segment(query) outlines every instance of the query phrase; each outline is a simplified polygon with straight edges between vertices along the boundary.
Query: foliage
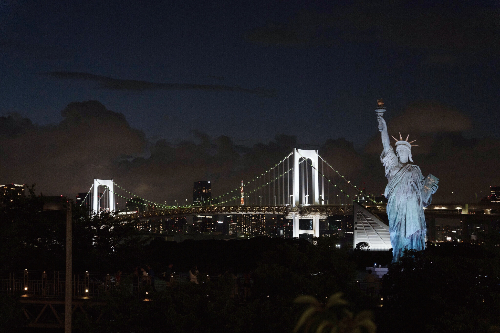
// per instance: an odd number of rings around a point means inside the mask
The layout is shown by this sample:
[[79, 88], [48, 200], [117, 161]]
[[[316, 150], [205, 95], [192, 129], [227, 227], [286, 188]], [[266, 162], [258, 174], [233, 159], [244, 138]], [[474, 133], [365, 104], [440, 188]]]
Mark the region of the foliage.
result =
[[450, 255], [432, 249], [420, 252], [407, 251], [400, 261], [391, 265], [389, 269], [389, 273], [384, 276], [382, 293], [384, 298], [384, 305], [380, 314], [383, 327], [386, 331], [426, 332], [470, 332], [487, 331], [490, 327], [500, 324], [498, 316], [500, 309], [500, 277], [498, 269], [498, 258], [473, 258], [463, 255]]
[[74, 270], [85, 271], [112, 272], [137, 265], [138, 257], [141, 258], [144, 244], [144, 240], [139, 236], [131, 221], [119, 221], [109, 214], [105, 214], [90, 216], [79, 211], [73, 213], [73, 264]]
[[357, 266], [356, 266], [358, 270], [363, 271], [368, 267], [373, 267], [374, 264], [379, 265], [383, 267], [387, 267], [392, 261], [393, 256], [392, 253], [392, 249], [385, 251], [367, 251], [359, 250], [355, 249], [355, 250], [351, 252], [350, 257], [351, 261], [355, 262]]
[[367, 242], [360, 242], [356, 244], [356, 250], [368, 250], [370, 246]]
[[[207, 282], [199, 285], [187, 282], [183, 282], [170, 287], [166, 291], [154, 292], [146, 287], [141, 287], [142, 293], [133, 292], [131, 279], [123, 283], [119, 288], [111, 292], [102, 299], [103, 303], [85, 311], [91, 316], [78, 318], [75, 332], [157, 332], [159, 329], [174, 333], [202, 331], [207, 332], [222, 332], [236, 329], [240, 318], [237, 314], [242, 315], [237, 311], [235, 300], [229, 297], [229, 291], [216, 283]], [[147, 290], [148, 300], [143, 299]]]
[[306, 241], [280, 244], [273, 249], [264, 253], [255, 271], [255, 285], [260, 297], [273, 297], [287, 299], [291, 302], [297, 295], [312, 294], [322, 297], [326, 297], [336, 291], [350, 289], [355, 274], [354, 265], [348, 260], [347, 253], [342, 250], [336, 249], [333, 243], [326, 238], [319, 240], [317, 246], [312, 245]]
[[[151, 332], [163, 328], [171, 332], [191, 332], [195, 331], [216, 332], [257, 332], [290, 333], [301, 312], [299, 304], [294, 304], [293, 299], [302, 292], [309, 292], [316, 295], [330, 295], [334, 291], [343, 288], [353, 288], [349, 283], [353, 279], [354, 269], [345, 252], [337, 250], [330, 240], [320, 240], [316, 247], [305, 241], [260, 240], [233, 242], [229, 248], [238, 252], [232, 254], [239, 256], [252, 253], [249, 258], [250, 266], [241, 266], [242, 269], [251, 269], [254, 283], [251, 288], [251, 294], [247, 297], [234, 292], [237, 283], [234, 276], [229, 271], [211, 280], [200, 278], [200, 285], [182, 281], [166, 289], [149, 295], [150, 302], [144, 302], [140, 295], [132, 293], [131, 282], [122, 283], [119, 289], [107, 295], [105, 305], [93, 310], [87, 310], [88, 314], [94, 313], [88, 321], [77, 324], [84, 332], [132, 331]], [[227, 251], [228, 242], [189, 242], [181, 246], [175, 244], [174, 253], [188, 245], [194, 248], [188, 251], [192, 255], [200, 254], [198, 259], [205, 258], [204, 252], [209, 248], [218, 253]], [[164, 253], [167, 244], [159, 241], [155, 241], [145, 246], [147, 255], [154, 259], [158, 252]], [[206, 258], [210, 262], [199, 269], [211, 268], [214, 260], [221, 261], [220, 257], [215, 256], [209, 252]], [[101, 318], [97, 324], [91, 321], [92, 317]], [[261, 259], [257, 263], [251, 256], [256, 256]]]
[[[61, 210], [44, 210], [45, 197], [35, 195], [34, 187], [29, 187], [27, 196], [21, 196], [12, 201], [8, 200], [3, 202], [0, 206], [0, 268], [5, 271], [15, 271], [27, 268], [31, 270], [63, 270], [65, 265], [66, 231], [66, 202], [62, 202]], [[108, 214], [89, 217], [85, 209], [73, 205], [73, 267], [75, 271], [108, 271], [116, 267], [123, 268], [135, 256], [142, 257], [141, 251], [144, 245], [134, 228], [132, 223], [118, 221]]]
[[338, 292], [329, 297], [325, 305], [318, 301], [315, 297], [307, 295], [300, 296], [296, 298], [295, 303], [304, 304], [309, 305], [298, 321], [293, 332], [303, 331], [306, 333], [310, 332], [319, 333], [328, 332], [337, 333], [335, 332], [344, 333], [362, 333], [360, 332], [373, 333], [376, 331], [376, 326], [372, 319], [372, 314], [368, 311], [363, 311], [355, 315], [347, 307], [348, 303], [342, 298], [343, 294]]
[[44, 200], [43, 196], [36, 196], [32, 185], [28, 190], [29, 194], [12, 200], [4, 201], [0, 208], [0, 268], [7, 271], [19, 270], [40, 265], [45, 265], [44, 269], [51, 269], [59, 265], [64, 264], [64, 254], [65, 224], [60, 220], [65, 221], [65, 212], [61, 213], [54, 211], [43, 211]]

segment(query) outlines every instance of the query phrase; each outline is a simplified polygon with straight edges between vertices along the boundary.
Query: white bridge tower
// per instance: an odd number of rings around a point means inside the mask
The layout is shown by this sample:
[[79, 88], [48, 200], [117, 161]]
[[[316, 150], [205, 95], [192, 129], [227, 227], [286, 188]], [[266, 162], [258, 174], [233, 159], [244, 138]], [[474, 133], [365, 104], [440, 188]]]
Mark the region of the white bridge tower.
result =
[[[323, 204], [324, 192], [320, 199], [319, 190], [319, 177], [318, 173], [319, 157], [317, 150], [304, 150], [294, 148], [293, 189], [293, 198], [292, 202], [294, 207], [310, 205], [318, 205]], [[314, 237], [319, 237], [319, 220], [328, 217], [317, 212], [306, 216], [292, 210], [287, 218], [293, 219], [293, 237], [299, 237], [300, 234], [310, 234]], [[312, 229], [300, 230], [300, 220], [305, 220], [312, 221]]]
[[[102, 211], [106, 211], [109, 212], [114, 213], [116, 209], [114, 197], [114, 184], [113, 180], [108, 180], [94, 179], [93, 194], [92, 208], [94, 214], [98, 214]], [[105, 188], [103, 192], [103, 198], [99, 198], [99, 187], [101, 186]]]

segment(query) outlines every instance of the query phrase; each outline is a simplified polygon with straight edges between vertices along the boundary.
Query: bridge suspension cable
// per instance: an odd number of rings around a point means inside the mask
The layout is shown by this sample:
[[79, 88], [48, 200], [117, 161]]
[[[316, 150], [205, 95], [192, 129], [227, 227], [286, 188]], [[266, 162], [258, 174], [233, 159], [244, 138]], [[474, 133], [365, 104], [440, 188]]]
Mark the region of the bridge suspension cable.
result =
[[[320, 173], [321, 176], [322, 174], [322, 178], [328, 180], [326, 181], [330, 183], [335, 187], [339, 187], [335, 184], [326, 176], [323, 167], [324, 163], [325, 164], [347, 184], [353, 188], [356, 192], [356, 195], [361, 195], [361, 194], [363, 190], [358, 187], [358, 186], [354, 185], [351, 181], [346, 179], [340, 172], [331, 166], [322, 156], [318, 155], [322, 162], [322, 170]], [[374, 203], [375, 203], [375, 201], [372, 197], [374, 196], [370, 194], [366, 196], [366, 198]], [[339, 188], [340, 192], [344, 192], [343, 190]], [[347, 193], [346, 196], [350, 197]]]
[[86, 195], [80, 204], [80, 208], [81, 207], [85, 204], [88, 197], [90, 193], [91, 193], [94, 186], [94, 184], [92, 184], [89, 190], [86, 194]]
[[[262, 201], [264, 197], [263, 189], [268, 189], [268, 194], [266, 199], [268, 205], [274, 205], [276, 202], [272, 202], [271, 185], [273, 186], [273, 194], [280, 191], [279, 179], [283, 178], [285, 175], [289, 175], [292, 168], [289, 167], [289, 161], [287, 170], [285, 172], [285, 163], [294, 154], [292, 152], [272, 167], [243, 184], [245, 188], [245, 196], [249, 201], [250, 204], [258, 205], [262, 205]], [[241, 188], [238, 187], [219, 196], [211, 199], [214, 204], [226, 204], [234, 202], [234, 205], [238, 203]], [[276, 203], [277, 204], [284, 201], [283, 198], [277, 198]], [[260, 197], [250, 197], [251, 194], [255, 194], [260, 193]], [[249, 190], [247, 187], [252, 185], [256, 185]], [[282, 182], [281, 187], [284, 192], [284, 185]], [[280, 165], [283, 171], [280, 174]], [[277, 170], [278, 175], [275, 174]], [[277, 186], [278, 191], [275, 190]]]
[[113, 183], [116, 187], [125, 192], [129, 194], [128, 198], [116, 192], [114, 193], [123, 199], [128, 200], [132, 198], [137, 198], [145, 202], [157, 207], [166, 209], [171, 208], [173, 207], [168, 205], [167, 205], [156, 202], [149, 200], [137, 195], [130, 191], [129, 191], [113, 181]]
[[[300, 158], [298, 162], [299, 170], [294, 170], [294, 163], [289, 160], [294, 157], [292, 152], [268, 169], [250, 180], [243, 183], [245, 196], [245, 205], [266, 206], [293, 205], [293, 172], [301, 172], [302, 183], [294, 186], [301, 186], [300, 192], [306, 198], [305, 204], [309, 203], [310, 190], [313, 180], [309, 179], [313, 170], [322, 177], [319, 185], [320, 193], [320, 204], [349, 204], [363, 191], [355, 185], [327, 162], [323, 157], [317, 155], [322, 164], [316, 166], [299, 152]], [[104, 186], [106, 192], [128, 201], [132, 198], [140, 199], [145, 205], [150, 205], [162, 209], [169, 209], [175, 207], [192, 207], [193, 203], [180, 206], [173, 206], [152, 201], [135, 194], [112, 181], [114, 190], [98, 182], [99, 186]], [[241, 185], [234, 189], [211, 199], [210, 205], [241, 205]], [[81, 205], [85, 203], [92, 190], [97, 191], [92, 184]], [[352, 191], [341, 187], [341, 183], [347, 184]], [[126, 193], [125, 195], [118, 193], [117, 189]], [[372, 200], [368, 195], [368, 200]], [[338, 181], [333, 178], [338, 178]]]

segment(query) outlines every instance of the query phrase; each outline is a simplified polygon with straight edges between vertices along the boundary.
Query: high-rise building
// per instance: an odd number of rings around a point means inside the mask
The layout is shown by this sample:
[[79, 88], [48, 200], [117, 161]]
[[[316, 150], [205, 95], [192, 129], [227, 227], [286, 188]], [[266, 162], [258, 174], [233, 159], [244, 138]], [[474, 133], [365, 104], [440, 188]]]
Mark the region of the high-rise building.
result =
[[199, 181], [194, 183], [193, 192], [193, 205], [198, 206], [210, 205], [211, 195], [211, 185], [210, 181]]
[[2, 199], [2, 202], [13, 201], [18, 198], [23, 197], [25, 194], [25, 185], [23, 184], [7, 184], [5, 185], [0, 185], [0, 195]]
[[495, 202], [500, 203], [500, 186], [490, 186], [490, 198], [491, 202]]

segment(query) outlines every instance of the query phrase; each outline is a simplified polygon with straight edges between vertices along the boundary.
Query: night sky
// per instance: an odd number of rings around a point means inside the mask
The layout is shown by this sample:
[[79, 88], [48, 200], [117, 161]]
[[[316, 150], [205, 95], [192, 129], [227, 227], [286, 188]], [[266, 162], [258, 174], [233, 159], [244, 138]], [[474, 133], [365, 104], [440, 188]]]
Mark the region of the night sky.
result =
[[[386, 182], [378, 156], [382, 148], [374, 111], [377, 98], [385, 98], [389, 133], [395, 136], [400, 132], [418, 141], [412, 155], [424, 174], [432, 173], [442, 180], [434, 201], [476, 201], [487, 194], [490, 185], [499, 185], [500, 146], [499, 125], [500, 6], [494, 2], [453, 2], [448, 6], [435, 1], [247, 1], [243, 2], [215, 1], [150, 1], [145, 4], [133, 1], [74, 1], [49, 3], [18, 0], [0, 0], [0, 183], [36, 183], [37, 193], [73, 195], [88, 190], [94, 178], [113, 179], [133, 192], [156, 201], [170, 201], [174, 198], [191, 198], [192, 184], [198, 180], [212, 180], [214, 193], [239, 186], [237, 180], [261, 171], [287, 155], [289, 146], [320, 149], [320, 154], [347, 176], [373, 193], [382, 193]], [[261, 164], [244, 163], [246, 155]]]

